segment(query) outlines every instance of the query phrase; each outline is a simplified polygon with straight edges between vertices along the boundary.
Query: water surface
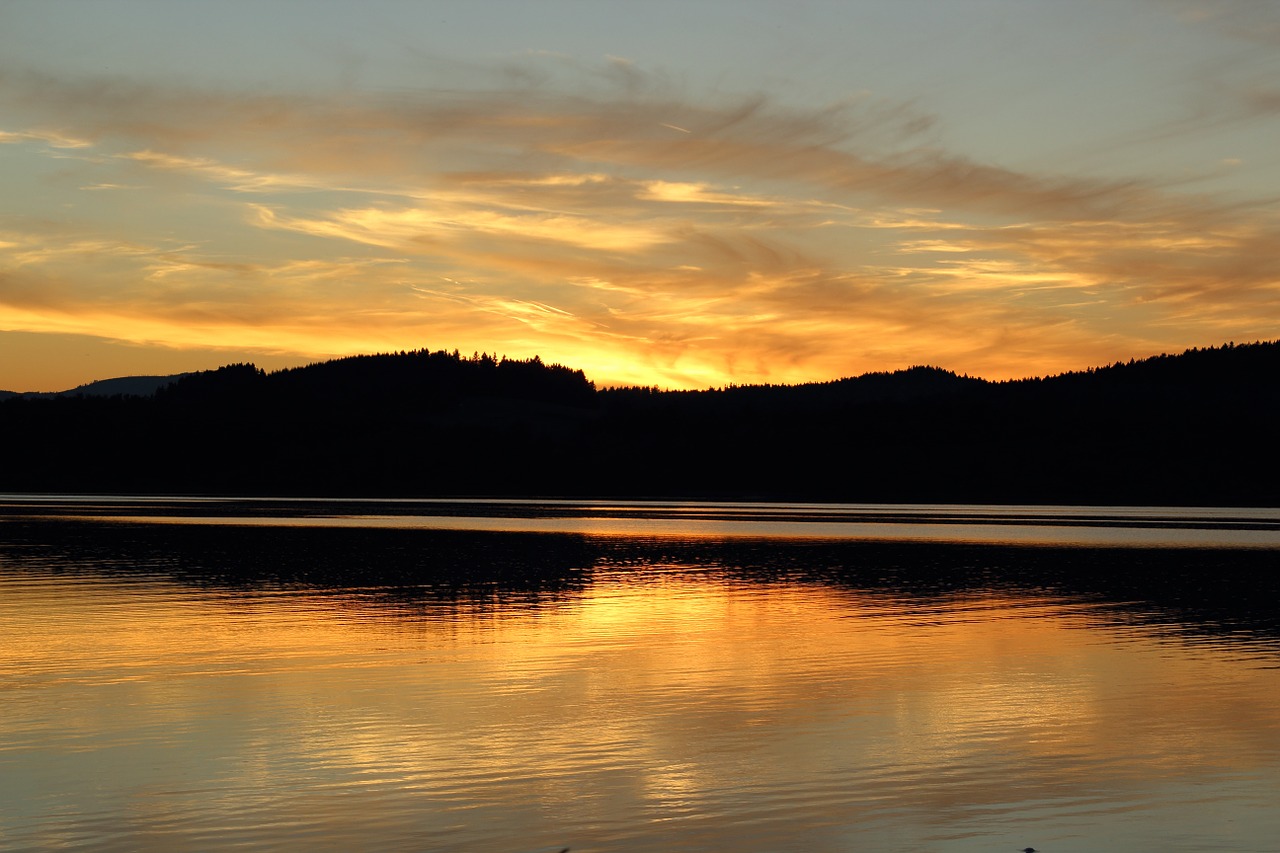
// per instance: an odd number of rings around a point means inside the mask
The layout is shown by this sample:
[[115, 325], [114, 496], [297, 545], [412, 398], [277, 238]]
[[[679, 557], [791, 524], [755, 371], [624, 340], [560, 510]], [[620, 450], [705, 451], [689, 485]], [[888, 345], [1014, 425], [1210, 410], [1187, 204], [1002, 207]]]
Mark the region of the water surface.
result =
[[34, 500], [11, 495], [0, 513], [0, 846], [8, 849], [364, 849], [466, 851], [743, 850], [1274, 850], [1280, 833], [1280, 621], [1275, 610], [1276, 511], [1233, 510], [638, 504], [579, 502], [355, 502], [65, 498]]

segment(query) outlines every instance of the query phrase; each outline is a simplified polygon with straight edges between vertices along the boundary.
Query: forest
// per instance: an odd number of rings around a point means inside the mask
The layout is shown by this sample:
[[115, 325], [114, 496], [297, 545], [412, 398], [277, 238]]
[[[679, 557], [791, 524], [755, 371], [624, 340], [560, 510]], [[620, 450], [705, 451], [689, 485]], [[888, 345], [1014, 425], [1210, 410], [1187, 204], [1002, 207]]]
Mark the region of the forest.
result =
[[738, 386], [702, 391], [596, 387], [581, 371], [557, 364], [428, 350], [350, 357], [269, 373], [247, 363], [182, 376], [148, 394], [9, 395], [0, 400], [0, 437], [6, 449], [0, 491], [257, 495], [482, 496], [750, 499], [874, 502], [957, 502], [1196, 505], [1280, 505], [1280, 341], [1205, 348], [1036, 379], [995, 383], [923, 366], [820, 383]]

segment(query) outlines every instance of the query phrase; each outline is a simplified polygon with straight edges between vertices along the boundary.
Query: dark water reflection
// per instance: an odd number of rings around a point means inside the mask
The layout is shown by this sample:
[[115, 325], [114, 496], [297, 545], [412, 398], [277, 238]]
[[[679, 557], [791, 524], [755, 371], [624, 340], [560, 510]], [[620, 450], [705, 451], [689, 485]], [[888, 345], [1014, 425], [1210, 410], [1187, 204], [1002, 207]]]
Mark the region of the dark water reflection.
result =
[[[679, 850], [1272, 850], [1280, 829], [1274, 802], [1280, 790], [1280, 617], [1276, 549], [1120, 546], [896, 539], [690, 535], [556, 533], [352, 525], [236, 524], [245, 517], [278, 521], [271, 513], [206, 512], [199, 523], [148, 524], [109, 501], [93, 512], [24, 505], [0, 522], [0, 801], [0, 848], [174, 849]], [[192, 513], [181, 502], [160, 511], [173, 521]]]
[[562, 600], [604, 574], [612, 578], [631, 570], [763, 585], [814, 584], [903, 599], [940, 599], [978, 592], [1061, 596], [1090, 602], [1120, 621], [1148, 621], [1186, 632], [1268, 642], [1280, 636], [1280, 551], [1261, 549], [1114, 547], [770, 538], [632, 537], [450, 530], [283, 527], [240, 527], [20, 519], [7, 524], [0, 552], [67, 573], [108, 569], [117, 576], [162, 574], [190, 585], [231, 589], [280, 588], [345, 591], [358, 587], [393, 606], [463, 599], [475, 606], [500, 606], [514, 596], [528, 603]]

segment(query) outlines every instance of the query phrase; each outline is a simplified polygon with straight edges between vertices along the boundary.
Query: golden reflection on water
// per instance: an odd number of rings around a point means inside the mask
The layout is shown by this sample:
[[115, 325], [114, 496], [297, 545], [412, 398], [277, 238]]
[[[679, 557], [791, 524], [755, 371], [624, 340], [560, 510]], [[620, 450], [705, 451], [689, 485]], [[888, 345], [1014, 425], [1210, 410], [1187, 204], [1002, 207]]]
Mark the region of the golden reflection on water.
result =
[[[149, 837], [161, 846], [249, 844], [458, 850], [609, 849], [841, 850], [846, 849], [1097, 849], [1098, 833], [1194, 838], [1192, 822], [1233, 811], [1214, 797], [1219, 778], [1253, 785], [1233, 802], [1247, 804], [1280, 781], [1280, 687], [1274, 671], [1211, 644], [1193, 644], [1148, 628], [1120, 626], [1099, 607], [1050, 597], [987, 592], [916, 598], [812, 584], [755, 584], [674, 568], [597, 573], [592, 584], [553, 597], [430, 598], [384, 589], [198, 589], [170, 581], [0, 572], [1, 766], [14, 817], [0, 820], [0, 841], [45, 844], [93, 837], [124, 850]], [[1124, 822], [1127, 814], [1145, 815], [1141, 829]]]
[[528, 532], [626, 538], [659, 537], [725, 539], [756, 538], [1045, 545], [1280, 549], [1280, 509], [1255, 507], [1116, 507], [1001, 505], [819, 504], [811, 503], [627, 501], [559, 499], [390, 499], [150, 497], [0, 494], [0, 520], [10, 513], [32, 519], [133, 524], [246, 528], [317, 528], [358, 530], [481, 531], [493, 533]]
[[[1000, 544], [1091, 545], [1114, 547], [1280, 548], [1280, 521], [1275, 510], [1238, 510], [1239, 518], [1198, 518], [1183, 526], [1124, 514], [1054, 521], [1033, 514], [1017, 513], [972, 517], [959, 513], [939, 523], [926, 515], [879, 520], [874, 513], [805, 514], [797, 518], [777, 518], [755, 506], [742, 511], [691, 517], [673, 509], [657, 515], [630, 507], [598, 507], [599, 514], [542, 515], [534, 514], [515, 516], [440, 514], [318, 514], [256, 517], [179, 514], [169, 516], [120, 514], [47, 516], [75, 521], [240, 527], [279, 527], [459, 531], [504, 533], [521, 532], [629, 538], [633, 537], [827, 539]], [[107, 506], [106, 512], [118, 512], [120, 508]]]

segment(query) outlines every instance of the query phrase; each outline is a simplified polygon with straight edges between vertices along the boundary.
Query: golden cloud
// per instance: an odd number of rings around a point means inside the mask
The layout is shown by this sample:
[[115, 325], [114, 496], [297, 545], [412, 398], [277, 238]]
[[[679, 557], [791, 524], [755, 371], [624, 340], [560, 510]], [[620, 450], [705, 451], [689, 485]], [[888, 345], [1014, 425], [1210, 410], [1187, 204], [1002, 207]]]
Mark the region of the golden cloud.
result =
[[48, 147], [14, 145], [23, 156], [73, 158], [64, 222], [10, 218], [0, 238], [0, 320], [5, 328], [84, 333], [174, 345], [286, 347], [296, 352], [332, 353], [439, 346], [534, 355], [583, 367], [601, 380], [680, 385], [815, 379], [928, 362], [995, 378], [1058, 369], [1233, 337], [1274, 337], [1280, 328], [1278, 222], [1263, 210], [1237, 207], [1148, 183], [1029, 174], [972, 161], [925, 143], [930, 121], [911, 108], [861, 97], [826, 109], [785, 108], [763, 97], [733, 100], [695, 99], [632, 67], [613, 69], [576, 87], [527, 82], [482, 90], [323, 98], [315, 95], [246, 95], [15, 75], [0, 77], [0, 100], [25, 127], [0, 133], [0, 142], [44, 142]]

